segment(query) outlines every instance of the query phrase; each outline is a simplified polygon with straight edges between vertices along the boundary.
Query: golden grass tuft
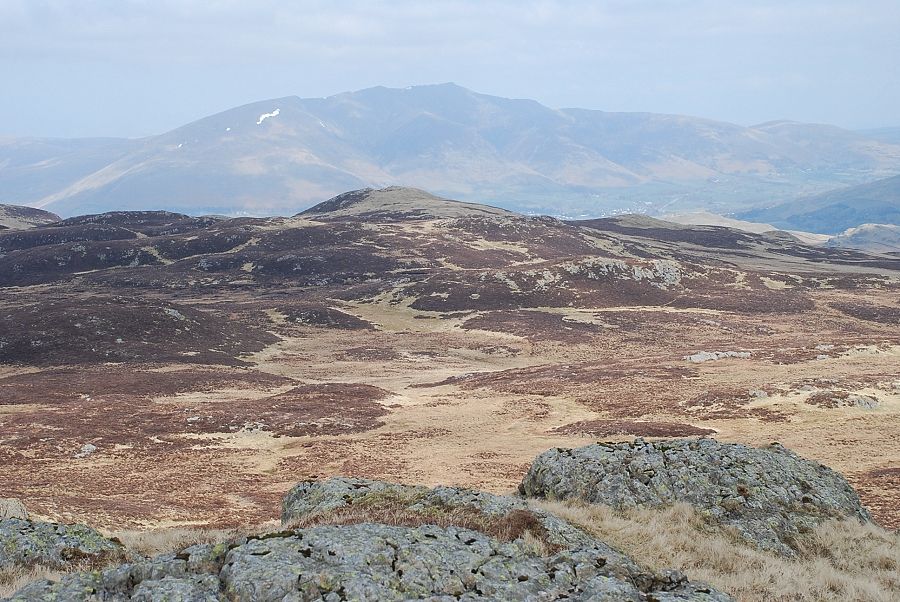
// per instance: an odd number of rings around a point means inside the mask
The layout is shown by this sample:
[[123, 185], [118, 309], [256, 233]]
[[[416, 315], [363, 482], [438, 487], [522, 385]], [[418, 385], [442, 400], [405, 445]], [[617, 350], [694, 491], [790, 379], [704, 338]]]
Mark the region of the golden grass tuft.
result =
[[10, 518], [27, 519], [29, 518], [28, 511], [22, 502], [16, 498], [0, 498], [0, 519]]
[[130, 530], [124, 530], [111, 532], [105, 535], [119, 540], [125, 548], [129, 557], [143, 556], [147, 557], [165, 553], [177, 552], [193, 545], [202, 544], [216, 544], [234, 540], [250, 533], [260, 532], [272, 527], [269, 525], [258, 525], [252, 528], [242, 529], [214, 529], [178, 527], [144, 531]]
[[5, 599], [29, 583], [34, 581], [47, 579], [55, 581], [66, 573], [39, 566], [25, 568], [17, 567], [12, 569], [0, 570], [0, 599]]
[[675, 568], [684, 571], [691, 580], [707, 582], [745, 602], [805, 602], [832, 600], [868, 602], [888, 602], [900, 600], [900, 535], [851, 520], [826, 522], [799, 542], [800, 552], [796, 559], [782, 558], [749, 546], [731, 531], [710, 526], [701, 514], [685, 503], [659, 510], [639, 509], [619, 512], [604, 506], [535, 500], [534, 506], [562, 517], [580, 526], [630, 556], [638, 563], [651, 569]]

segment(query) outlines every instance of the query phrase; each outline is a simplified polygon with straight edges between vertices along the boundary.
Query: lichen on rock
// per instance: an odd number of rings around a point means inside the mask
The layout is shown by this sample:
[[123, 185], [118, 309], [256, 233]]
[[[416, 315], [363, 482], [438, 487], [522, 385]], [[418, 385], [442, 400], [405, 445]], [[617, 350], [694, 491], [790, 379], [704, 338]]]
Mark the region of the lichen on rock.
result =
[[7, 570], [40, 566], [56, 569], [65, 569], [82, 564], [99, 564], [120, 558], [124, 551], [119, 543], [109, 539], [93, 529], [83, 525], [69, 525], [12, 518], [0, 520], [0, 570]]
[[42, 581], [30, 584], [13, 596], [10, 601], [121, 599], [152, 601], [174, 600], [197, 601], [270, 602], [288, 600], [363, 600], [382, 601], [422, 599], [437, 600], [570, 600], [615, 601], [670, 600], [725, 601], [731, 598], [705, 586], [688, 583], [681, 574], [673, 574], [650, 593], [627, 581], [609, 576], [595, 549], [565, 550], [544, 558], [520, 541], [501, 542], [469, 529], [428, 525], [413, 528], [364, 523], [338, 526], [328, 525], [248, 539], [225, 550], [206, 545], [98, 572], [69, 575], [57, 583]]
[[704, 513], [710, 520], [735, 529], [742, 538], [759, 548], [785, 556], [795, 556], [796, 538], [827, 519], [852, 517], [862, 521], [872, 521], [854, 490], [840, 474], [818, 463], [804, 459], [778, 444], [760, 448], [718, 442], [711, 439], [682, 439], [647, 442], [639, 438], [630, 443], [598, 443], [575, 449], [555, 448], [538, 456], [520, 485], [520, 494], [531, 497], [580, 500], [618, 508], [659, 507], [684, 501]]

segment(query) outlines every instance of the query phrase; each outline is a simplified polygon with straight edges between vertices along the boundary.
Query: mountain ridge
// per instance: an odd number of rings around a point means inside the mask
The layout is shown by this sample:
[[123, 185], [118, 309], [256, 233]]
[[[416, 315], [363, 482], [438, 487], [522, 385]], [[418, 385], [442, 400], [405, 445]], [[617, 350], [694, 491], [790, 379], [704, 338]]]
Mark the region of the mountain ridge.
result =
[[254, 102], [191, 122], [159, 135], [139, 139], [19, 140], [0, 142], [0, 196], [9, 202], [39, 206], [65, 214], [157, 207], [193, 214], [290, 214], [349, 189], [402, 185], [426, 189], [455, 199], [484, 201], [519, 211], [586, 217], [625, 212], [701, 209], [724, 213], [769, 199], [779, 200], [900, 173], [900, 147], [831, 126], [777, 122], [750, 128], [703, 118], [649, 113], [618, 113], [575, 108], [553, 109], [529, 99], [508, 99], [474, 92], [452, 84], [399, 88], [378, 87], [321, 98], [284, 97]]

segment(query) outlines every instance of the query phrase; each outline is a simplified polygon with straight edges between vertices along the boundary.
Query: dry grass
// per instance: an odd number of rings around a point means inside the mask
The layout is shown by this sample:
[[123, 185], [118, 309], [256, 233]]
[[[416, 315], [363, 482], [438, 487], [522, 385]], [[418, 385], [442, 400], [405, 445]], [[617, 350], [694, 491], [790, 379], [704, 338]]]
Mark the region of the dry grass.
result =
[[216, 544], [234, 540], [251, 533], [258, 533], [267, 530], [271, 530], [271, 525], [259, 525], [243, 529], [230, 529], [178, 528], [169, 528], [147, 531], [125, 530], [108, 533], [108, 536], [119, 540], [125, 548], [129, 557], [142, 556], [146, 557], [161, 554], [180, 551], [188, 547], [199, 544]]
[[830, 600], [880, 602], [900, 601], [900, 535], [853, 521], [832, 521], [824, 524], [800, 542], [800, 553], [797, 559], [780, 558], [748, 546], [726, 530], [711, 527], [691, 506], [681, 504], [662, 510], [637, 510], [617, 512], [607, 507], [551, 502], [535, 502], [535, 506], [558, 515], [581, 526], [651, 569], [676, 568], [685, 572], [692, 580], [705, 581], [745, 602], [818, 601]]
[[26, 508], [20, 500], [16, 498], [0, 498], [0, 519], [10, 518], [28, 519], [28, 513]]
[[66, 573], [39, 566], [25, 568], [17, 567], [12, 569], [0, 570], [0, 599], [5, 599], [32, 581], [47, 579], [55, 581]]
[[321, 525], [346, 525], [364, 523], [376, 523], [394, 526], [417, 527], [428, 524], [443, 527], [453, 526], [473, 530], [502, 541], [521, 539], [538, 554], [547, 555], [559, 549], [547, 540], [547, 531], [536, 515], [528, 510], [514, 510], [502, 516], [494, 516], [483, 513], [474, 507], [466, 506], [431, 508], [421, 511], [410, 510], [405, 500], [385, 498], [376, 503], [351, 505], [325, 513], [309, 515], [292, 520], [285, 525], [286, 530], [305, 528]]

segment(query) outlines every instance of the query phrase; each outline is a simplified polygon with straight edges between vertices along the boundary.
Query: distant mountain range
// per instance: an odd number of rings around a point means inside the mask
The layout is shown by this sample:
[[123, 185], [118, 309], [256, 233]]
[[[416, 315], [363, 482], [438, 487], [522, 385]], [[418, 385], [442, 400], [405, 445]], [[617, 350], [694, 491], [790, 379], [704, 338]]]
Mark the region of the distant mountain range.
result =
[[630, 212], [660, 213], [699, 210], [725, 213], [900, 174], [900, 144], [887, 133], [858, 133], [826, 125], [774, 122], [748, 127], [687, 116], [549, 108], [530, 100], [515, 100], [479, 94], [452, 84], [393, 89], [380, 87], [322, 98], [289, 97], [258, 102], [213, 115], [161, 135], [140, 139], [0, 139], [0, 202], [31, 205], [66, 215], [128, 209], [164, 209], [193, 214], [291, 214], [349, 189], [395, 185], [416, 186], [456, 199], [485, 201], [512, 210], [578, 217]]

